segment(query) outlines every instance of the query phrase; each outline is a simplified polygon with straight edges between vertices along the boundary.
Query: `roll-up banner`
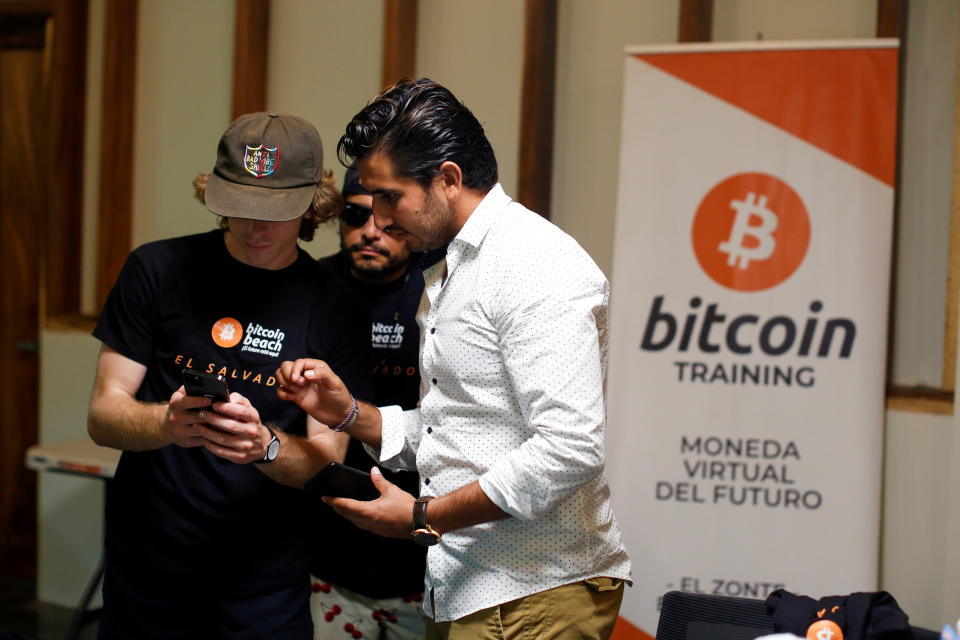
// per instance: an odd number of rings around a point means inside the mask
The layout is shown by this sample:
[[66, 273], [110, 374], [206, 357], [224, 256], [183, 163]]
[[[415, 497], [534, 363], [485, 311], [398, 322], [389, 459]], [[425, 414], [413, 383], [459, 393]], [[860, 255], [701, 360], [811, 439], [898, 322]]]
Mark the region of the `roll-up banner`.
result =
[[608, 468], [615, 506], [634, 565], [634, 585], [626, 593], [615, 638], [654, 636], [663, 592], [674, 590], [762, 599], [779, 587], [816, 597], [877, 589], [886, 336], [894, 191], [898, 54], [896, 40], [669, 45], [626, 50], [623, 126], [614, 257], [609, 384]]

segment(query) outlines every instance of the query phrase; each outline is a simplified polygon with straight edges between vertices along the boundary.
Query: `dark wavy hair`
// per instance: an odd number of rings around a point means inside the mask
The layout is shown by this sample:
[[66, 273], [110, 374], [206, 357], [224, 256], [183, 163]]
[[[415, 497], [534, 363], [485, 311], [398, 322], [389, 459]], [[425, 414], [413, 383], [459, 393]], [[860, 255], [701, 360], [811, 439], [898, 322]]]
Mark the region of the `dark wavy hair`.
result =
[[498, 182], [497, 162], [492, 148], [481, 125], [469, 109], [446, 88], [427, 78], [415, 80], [404, 79], [382, 91], [350, 121], [336, 148], [340, 162], [346, 167], [375, 152], [383, 152], [392, 161], [395, 171], [400, 175], [415, 180], [426, 189], [438, 173], [442, 162], [452, 161], [460, 167], [465, 187], [486, 193]]

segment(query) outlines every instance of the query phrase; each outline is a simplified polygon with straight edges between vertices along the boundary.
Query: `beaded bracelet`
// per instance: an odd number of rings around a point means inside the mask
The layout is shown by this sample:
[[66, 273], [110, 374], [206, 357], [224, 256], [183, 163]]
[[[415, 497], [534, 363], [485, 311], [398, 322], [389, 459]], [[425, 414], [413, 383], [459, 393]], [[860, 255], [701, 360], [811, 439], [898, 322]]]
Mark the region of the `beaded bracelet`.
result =
[[359, 412], [359, 406], [357, 401], [351, 394], [352, 406], [347, 416], [338, 424], [330, 427], [332, 431], [340, 432], [344, 431], [352, 425], [357, 419]]

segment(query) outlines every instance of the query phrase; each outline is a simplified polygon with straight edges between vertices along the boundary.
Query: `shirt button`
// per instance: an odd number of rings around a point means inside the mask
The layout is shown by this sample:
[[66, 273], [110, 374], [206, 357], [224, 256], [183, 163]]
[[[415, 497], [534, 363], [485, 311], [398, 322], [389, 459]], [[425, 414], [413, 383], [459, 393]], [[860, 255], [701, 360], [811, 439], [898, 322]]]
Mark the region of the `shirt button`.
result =
[[429, 485], [430, 483], [431, 482], [429, 478], [424, 478], [423, 483], [424, 481], [424, 485]]
[[436, 378], [432, 378], [432, 382], [435, 386], [437, 384], [437, 380]]
[[426, 432], [429, 434], [433, 433], [432, 432], [432, 427], [427, 427]]
[[436, 332], [436, 328], [434, 326], [432, 329], [431, 327], [430, 333], [433, 334]]

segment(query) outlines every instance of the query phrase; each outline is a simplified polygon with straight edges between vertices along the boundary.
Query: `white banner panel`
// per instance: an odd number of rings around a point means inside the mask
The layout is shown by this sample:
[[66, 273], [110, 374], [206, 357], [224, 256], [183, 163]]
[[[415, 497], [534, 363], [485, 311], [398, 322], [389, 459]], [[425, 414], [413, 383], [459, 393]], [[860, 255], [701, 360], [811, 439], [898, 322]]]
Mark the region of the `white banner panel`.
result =
[[779, 586], [816, 597], [877, 588], [886, 332], [893, 198], [897, 50], [890, 40], [835, 43], [677, 46], [630, 50], [626, 58], [624, 110], [612, 301], [608, 460], [615, 505], [634, 564], [634, 587], [626, 592], [618, 639], [655, 634], [661, 594], [673, 589], [762, 599]]

